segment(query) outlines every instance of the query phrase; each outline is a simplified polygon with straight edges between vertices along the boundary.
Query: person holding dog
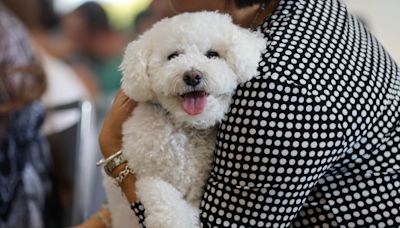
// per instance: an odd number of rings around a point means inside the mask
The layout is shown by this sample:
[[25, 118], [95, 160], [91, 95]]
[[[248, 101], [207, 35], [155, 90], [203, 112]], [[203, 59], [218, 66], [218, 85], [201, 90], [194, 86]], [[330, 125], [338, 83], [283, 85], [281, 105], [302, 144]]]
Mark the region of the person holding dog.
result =
[[[259, 64], [259, 76], [238, 87], [229, 113], [219, 128], [221, 138], [217, 138], [214, 163], [201, 204], [200, 221], [203, 227], [392, 227], [400, 225], [399, 209], [400, 205], [399, 179], [400, 141], [399, 103], [400, 99], [400, 71], [398, 66], [375, 38], [347, 10], [340, 0], [319, 1], [315, 0], [207, 0], [203, 1], [171, 0], [171, 7], [178, 12], [191, 12], [203, 10], [217, 10], [231, 15], [235, 23], [247, 28], [260, 31], [266, 39], [266, 47], [263, 59]], [[100, 134], [100, 146], [106, 159], [121, 149], [121, 125], [130, 115], [136, 104], [120, 92], [116, 98]], [[131, 203], [135, 202], [135, 177], [131, 173], [120, 186]], [[112, 172], [116, 177], [125, 167], [121, 165]]]

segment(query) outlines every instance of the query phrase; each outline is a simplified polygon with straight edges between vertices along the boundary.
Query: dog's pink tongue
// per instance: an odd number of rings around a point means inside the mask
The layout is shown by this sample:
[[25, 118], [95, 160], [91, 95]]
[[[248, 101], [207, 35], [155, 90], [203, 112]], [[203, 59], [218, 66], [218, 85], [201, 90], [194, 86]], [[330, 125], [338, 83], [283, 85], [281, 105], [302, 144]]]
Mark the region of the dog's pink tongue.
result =
[[183, 103], [182, 105], [185, 112], [190, 115], [197, 115], [203, 112], [207, 102], [207, 94], [204, 92], [192, 92], [184, 95], [183, 96]]

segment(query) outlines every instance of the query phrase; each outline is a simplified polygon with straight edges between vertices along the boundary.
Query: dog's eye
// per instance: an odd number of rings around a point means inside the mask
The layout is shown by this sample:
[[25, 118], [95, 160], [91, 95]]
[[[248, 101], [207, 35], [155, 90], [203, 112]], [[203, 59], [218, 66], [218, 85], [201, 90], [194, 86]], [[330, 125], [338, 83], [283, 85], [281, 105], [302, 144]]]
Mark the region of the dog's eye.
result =
[[211, 50], [210, 50], [206, 53], [206, 57], [211, 59], [212, 58], [216, 58], [220, 57], [219, 53], [215, 51]]
[[179, 56], [181, 54], [178, 52], [173, 52], [172, 54], [168, 55], [167, 59], [170, 60]]

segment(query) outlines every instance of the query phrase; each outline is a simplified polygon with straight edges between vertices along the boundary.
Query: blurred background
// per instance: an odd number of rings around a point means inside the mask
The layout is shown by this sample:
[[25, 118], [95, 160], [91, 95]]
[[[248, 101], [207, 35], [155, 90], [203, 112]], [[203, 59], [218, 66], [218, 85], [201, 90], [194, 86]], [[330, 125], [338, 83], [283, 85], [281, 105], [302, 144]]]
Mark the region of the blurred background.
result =
[[[48, 207], [51, 227], [64, 227], [79, 224], [98, 210], [105, 201], [100, 170], [94, 164], [101, 157], [97, 141], [97, 136], [107, 111], [120, 84], [121, 74], [118, 70], [124, 48], [128, 42], [134, 39], [158, 20], [173, 15], [167, 0], [101, 0], [97, 1], [77, 0], [0, 0], [23, 24], [29, 34], [29, 38], [37, 51], [46, 76], [47, 88], [40, 98], [47, 113], [41, 130], [49, 143], [49, 158], [53, 165], [49, 168], [50, 178], [48, 186], [51, 191], [52, 204]], [[400, 63], [400, 26], [396, 23], [400, 22], [400, 0], [344, 0], [350, 9], [377, 37], [396, 60]], [[0, 111], [0, 122], [4, 116]], [[0, 153], [0, 165], [2, 158]]]
[[400, 26], [398, 23], [400, 20], [400, 16], [399, 12], [400, 8], [400, 1], [396, 0], [344, 0], [348, 7], [351, 12], [364, 22], [364, 23], [383, 45], [397, 62], [400, 63]]

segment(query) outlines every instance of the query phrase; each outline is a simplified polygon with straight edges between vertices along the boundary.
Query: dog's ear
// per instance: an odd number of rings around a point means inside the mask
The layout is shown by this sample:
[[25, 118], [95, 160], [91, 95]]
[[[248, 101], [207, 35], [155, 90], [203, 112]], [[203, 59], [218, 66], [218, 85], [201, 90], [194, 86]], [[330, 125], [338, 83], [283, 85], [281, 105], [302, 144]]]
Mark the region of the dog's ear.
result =
[[149, 101], [153, 99], [155, 95], [151, 87], [151, 81], [148, 72], [148, 65], [151, 52], [150, 48], [147, 43], [143, 37], [128, 44], [121, 64], [120, 69], [123, 74], [121, 87], [125, 94], [136, 101], [141, 102]]
[[261, 60], [261, 56], [262, 52], [266, 47], [266, 42], [262, 35], [256, 32], [255, 32], [242, 28], [236, 27], [230, 31], [231, 33], [229, 37], [230, 45], [228, 49], [227, 60], [237, 75], [239, 83], [245, 82], [257, 75], [258, 65]]

